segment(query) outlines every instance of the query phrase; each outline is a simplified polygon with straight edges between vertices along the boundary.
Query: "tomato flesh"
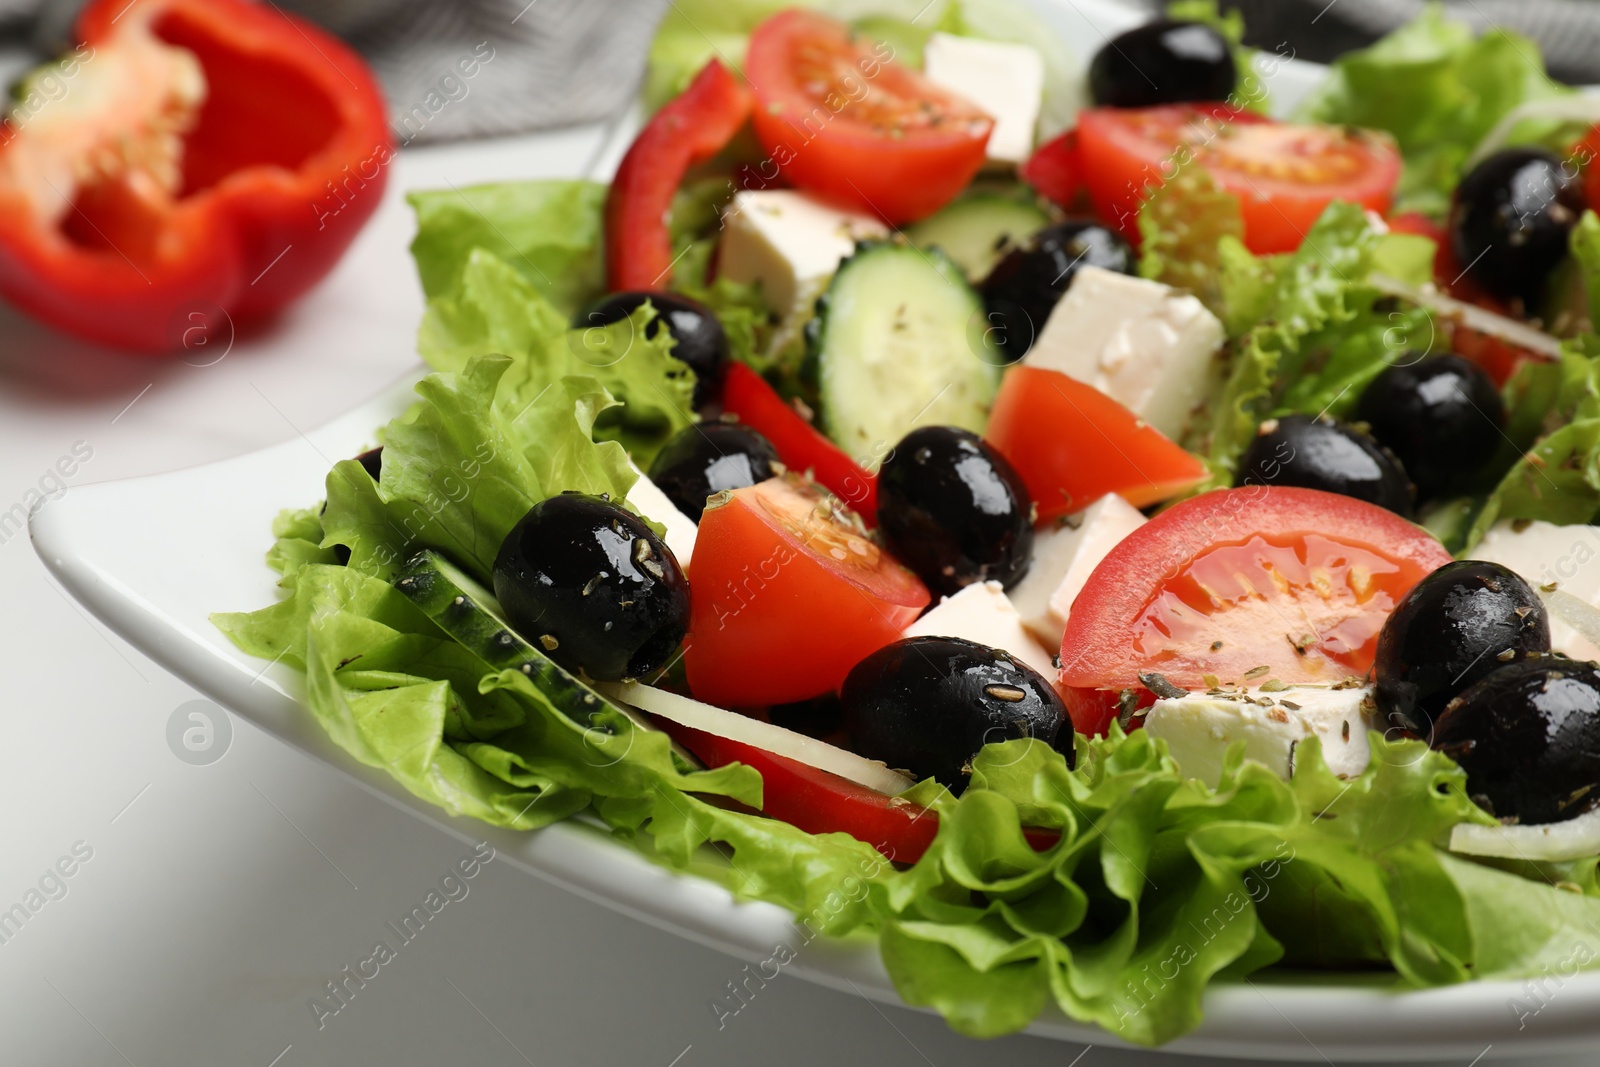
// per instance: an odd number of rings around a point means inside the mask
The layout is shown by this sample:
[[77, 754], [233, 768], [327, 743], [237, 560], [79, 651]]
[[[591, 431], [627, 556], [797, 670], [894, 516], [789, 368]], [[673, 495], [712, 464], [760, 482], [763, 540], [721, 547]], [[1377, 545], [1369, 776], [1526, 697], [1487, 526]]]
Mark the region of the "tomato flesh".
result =
[[1453, 558], [1433, 536], [1384, 509], [1340, 495], [1287, 487], [1255, 486], [1211, 492], [1167, 509], [1113, 548], [1091, 575], [1071, 609], [1061, 651], [1063, 685], [1097, 692], [1073, 699], [1075, 726], [1103, 729], [1106, 709], [1122, 689], [1143, 689], [1139, 673], [1156, 671], [1181, 688], [1204, 688], [1216, 681], [1247, 685], [1267, 682], [1332, 684], [1370, 669], [1381, 627], [1394, 606], [1417, 581]]
[[1020, 176], [1042, 197], [1063, 208], [1073, 208], [1084, 188], [1083, 173], [1079, 155], [1076, 130], [1069, 130], [1038, 148], [1020, 168]]
[[691, 619], [685, 661], [690, 689], [698, 699], [722, 707], [746, 707], [795, 702], [835, 691], [856, 662], [897, 638], [929, 602], [931, 596], [919, 579], [870, 540], [856, 519], [815, 486], [791, 474], [731, 492], [724, 501], [709, 504], [701, 520], [695, 548]]
[[752, 125], [763, 148], [789, 182], [834, 202], [877, 215], [894, 226], [932, 214], [963, 190], [983, 164], [993, 120], [969, 103], [894, 61], [892, 47], [854, 36], [846, 25], [812, 12], [792, 8], [772, 16], [754, 30], [747, 49], [746, 69], [756, 100]]
[[1037, 507], [1037, 521], [1044, 522], [1081, 510], [1108, 493], [1116, 493], [1138, 508], [1165, 500], [1203, 481], [1208, 473], [1200, 460], [1142, 421], [1135, 414], [1092, 387], [1057, 371], [1018, 365], [1008, 369], [992, 409], [985, 437], [1019, 472]]
[[1081, 114], [1077, 131], [1082, 174], [1098, 215], [1137, 241], [1136, 216], [1150, 186], [1159, 186], [1185, 166], [1200, 165], [1222, 189], [1240, 199], [1246, 245], [1257, 254], [1294, 250], [1332, 200], [1353, 202], [1383, 214], [1387, 209], [1400, 174], [1400, 156], [1390, 141], [1379, 134], [1330, 126], [1281, 124], [1253, 112], [1232, 109], [1226, 105], [1171, 105], [1140, 109], [1093, 108]]

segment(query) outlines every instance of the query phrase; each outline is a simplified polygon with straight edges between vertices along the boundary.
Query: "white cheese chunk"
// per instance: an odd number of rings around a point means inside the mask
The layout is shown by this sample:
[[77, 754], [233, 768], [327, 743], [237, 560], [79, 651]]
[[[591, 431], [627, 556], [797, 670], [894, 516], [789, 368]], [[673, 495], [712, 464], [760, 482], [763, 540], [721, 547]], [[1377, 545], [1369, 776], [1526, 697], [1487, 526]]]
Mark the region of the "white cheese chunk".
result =
[[[1498, 563], [1518, 574], [1538, 591], [1550, 586], [1600, 608], [1600, 527], [1581, 525], [1560, 526], [1542, 521], [1523, 523], [1507, 520], [1494, 524], [1473, 552], [1471, 558]], [[1600, 649], [1552, 612], [1550, 619], [1552, 649], [1579, 660], [1600, 660]]]
[[683, 513], [660, 489], [635, 467], [638, 479], [628, 493], [627, 501], [639, 514], [665, 527], [665, 542], [682, 568], [688, 571], [697, 533], [697, 524]]
[[967, 99], [995, 121], [987, 149], [988, 159], [1019, 165], [1031, 155], [1043, 95], [1045, 71], [1043, 58], [1037, 50], [1027, 45], [983, 40], [934, 32], [927, 41], [923, 58], [925, 75], [937, 85]]
[[1059, 650], [1071, 607], [1093, 570], [1112, 548], [1147, 521], [1144, 516], [1119, 496], [1108, 494], [1077, 514], [1036, 532], [1030, 568], [1024, 578], [1012, 588], [1010, 598], [1028, 631], [1047, 648]]
[[834, 209], [802, 193], [790, 190], [748, 190], [738, 192], [723, 213], [724, 232], [719, 253], [719, 275], [742, 284], [760, 284], [770, 307], [785, 317], [815, 299], [843, 259], [852, 253], [858, 239], [885, 235], [888, 229], [876, 218]]
[[1023, 364], [1059, 371], [1096, 388], [1128, 408], [1161, 433], [1176, 440], [1184, 434], [1195, 409], [1209, 393], [1211, 382], [1221, 369], [1216, 357], [1225, 339], [1222, 324], [1198, 299], [1163, 284], [1090, 266], [1081, 267], [1023, 359]]
[[999, 582], [992, 582], [970, 584], [952, 596], [943, 599], [904, 631], [903, 637], [934, 636], [960, 638], [1008, 652], [1052, 682], [1058, 673], [1053, 662], [1053, 654], [1040, 645], [1024, 628], [1016, 610]]
[[1370, 687], [1336, 689], [1291, 686], [1280, 692], [1244, 691], [1236, 695], [1190, 694], [1181, 698], [1159, 699], [1149, 709], [1144, 727], [1152, 736], [1166, 741], [1171, 754], [1185, 774], [1214, 786], [1219, 781], [1228, 746], [1242, 740], [1246, 757], [1265, 765], [1286, 779], [1293, 773], [1296, 746], [1311, 735], [1321, 739], [1323, 757], [1330, 770], [1344, 778], [1361, 774], [1370, 760], [1367, 730], [1380, 727]]

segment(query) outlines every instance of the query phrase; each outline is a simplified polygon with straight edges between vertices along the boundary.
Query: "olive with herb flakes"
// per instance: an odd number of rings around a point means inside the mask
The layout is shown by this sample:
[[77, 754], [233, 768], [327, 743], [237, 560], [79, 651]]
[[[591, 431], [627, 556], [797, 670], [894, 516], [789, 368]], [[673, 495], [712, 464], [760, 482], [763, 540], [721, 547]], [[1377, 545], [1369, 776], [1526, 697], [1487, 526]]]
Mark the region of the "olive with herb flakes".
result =
[[1410, 519], [1413, 511], [1413, 489], [1399, 461], [1365, 434], [1327, 419], [1300, 415], [1290, 415], [1265, 421], [1239, 461], [1234, 486], [1252, 485], [1289, 486], [1328, 491], [1372, 503]]
[[1576, 168], [1548, 150], [1535, 147], [1506, 148], [1489, 155], [1462, 178], [1455, 192], [1449, 219], [1449, 238], [1454, 256], [1471, 279], [1497, 297], [1521, 300], [1527, 308], [1536, 305], [1556, 267], [1568, 256], [1570, 233], [1585, 209], [1583, 184]]
[[1032, 499], [1016, 470], [976, 434], [956, 427], [928, 426], [911, 431], [895, 447], [878, 472], [877, 521], [885, 541], [897, 558], [916, 573], [936, 596], [949, 596], [972, 583], [994, 580], [1009, 588], [1023, 577], [1029, 567], [1034, 536]]
[[981, 284], [989, 329], [988, 334], [1005, 362], [1016, 362], [1026, 354], [1080, 268], [1087, 265], [1125, 274], [1135, 274], [1136, 258], [1126, 239], [1095, 220], [1072, 219], [1044, 228], [1005, 255]]
[[1593, 663], [1556, 660], [1529, 660], [1499, 668], [1469, 687], [1446, 706], [1437, 724], [1432, 746], [1455, 759], [1467, 773], [1467, 793], [1499, 818], [1534, 825], [1568, 820], [1600, 806], [1600, 669]]
[[594, 679], [609, 681], [642, 676], [666, 663], [679, 647], [687, 630], [690, 602], [689, 585], [676, 558], [662, 540], [635, 514], [604, 498], [569, 492], [541, 501], [524, 516], [504, 539], [493, 567], [493, 589], [512, 628], [562, 666]]
[[[910, 772], [917, 779], [932, 777], [958, 795], [965, 787], [971, 774], [971, 759], [988, 743], [1028, 737], [1053, 746], [1061, 730], [1071, 731], [1065, 707], [1053, 687], [1042, 676], [1006, 652], [958, 638], [917, 637], [895, 642], [866, 657], [850, 671], [840, 691], [845, 727], [853, 747], [860, 754]], [[1063, 751], [1070, 767], [1074, 758], [1070, 744]]]
[[714, 421], [686, 427], [665, 443], [650, 465], [649, 478], [685, 516], [698, 523], [706, 505], [707, 498], [719, 492], [751, 486], [775, 476], [780, 465], [777, 451], [767, 438], [752, 428], [736, 422]]
[[1408, 592], [1387, 618], [1379, 635], [1373, 671], [1378, 709], [1395, 726], [1425, 738], [1430, 736], [1447, 704], [1461, 692], [1503, 665], [1550, 653], [1548, 612], [1525, 580], [1500, 564], [1462, 559], [1430, 573]]

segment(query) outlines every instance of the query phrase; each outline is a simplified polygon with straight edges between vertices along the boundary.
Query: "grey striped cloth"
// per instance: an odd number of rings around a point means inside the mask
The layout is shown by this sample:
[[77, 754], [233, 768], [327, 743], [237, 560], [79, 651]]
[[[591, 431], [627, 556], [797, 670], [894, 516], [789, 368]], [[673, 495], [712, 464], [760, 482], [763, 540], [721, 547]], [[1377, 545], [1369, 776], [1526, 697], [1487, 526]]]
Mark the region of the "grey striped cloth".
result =
[[[650, 40], [667, 0], [262, 0], [310, 18], [344, 37], [367, 56], [386, 87], [398, 140], [409, 143], [492, 136], [599, 120], [617, 113], [635, 93]], [[1417, 15], [1425, 0], [1224, 0], [1224, 6], [1243, 10], [1252, 42], [1269, 48], [1287, 40], [1303, 58], [1325, 60], [1366, 43]], [[1573, 83], [1600, 83], [1600, 0], [1445, 0], [1453, 15], [1476, 26], [1504, 25], [1538, 40], [1554, 76]], [[33, 43], [43, 57], [63, 49], [79, 0], [0, 0], [0, 26]], [[1159, 7], [1157, 0], [1129, 0], [1130, 6]]]

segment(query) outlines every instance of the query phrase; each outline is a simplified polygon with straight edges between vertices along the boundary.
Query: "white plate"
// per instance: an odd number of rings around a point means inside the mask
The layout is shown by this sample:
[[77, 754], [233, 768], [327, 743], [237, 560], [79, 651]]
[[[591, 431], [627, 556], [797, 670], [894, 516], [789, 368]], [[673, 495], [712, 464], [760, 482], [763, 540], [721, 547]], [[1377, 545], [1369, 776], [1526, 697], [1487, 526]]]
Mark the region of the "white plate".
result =
[[[372, 444], [374, 430], [404, 408], [416, 375], [412, 375], [328, 426], [269, 449], [211, 466], [80, 488], [36, 514], [30, 527], [38, 554], [63, 586], [109, 627], [195, 688], [294, 747], [348, 775], [372, 793], [465, 840], [489, 839], [512, 865], [657, 927], [754, 963], [768, 955], [774, 943], [797, 937], [791, 913], [770, 904], [738, 903], [716, 884], [663, 870], [589, 826], [573, 820], [532, 834], [505, 831], [446, 815], [345, 754], [298, 704], [298, 673], [243, 656], [207, 620], [214, 611], [251, 609], [275, 601], [274, 575], [263, 564], [271, 520], [280, 508], [319, 500], [328, 467]], [[1519, 985], [1483, 983], [1421, 992], [1387, 993], [1370, 979], [1336, 980], [1325, 976], [1260, 976], [1251, 984], [1217, 986], [1207, 997], [1205, 1023], [1167, 1049], [1220, 1056], [1304, 1060], [1456, 1059], [1465, 1064], [1495, 1045], [1527, 1053], [1579, 1048], [1600, 1038], [1600, 973], [1545, 981], [1544, 1007], [1520, 1029], [1512, 1001], [1538, 1006]], [[848, 942], [818, 942], [789, 969], [809, 981], [899, 1004], [872, 942]], [[1103, 0], [1039, 0], [1041, 12], [1079, 52], [1087, 53], [1140, 17]], [[1105, 1032], [1049, 1013], [1029, 1028], [1033, 1034], [1092, 1043], [1115, 1043]], [[1313, 83], [1317, 71], [1305, 63], [1282, 64], [1272, 83], [1275, 105], [1287, 107]], [[602, 153], [602, 171], [619, 154]]]

